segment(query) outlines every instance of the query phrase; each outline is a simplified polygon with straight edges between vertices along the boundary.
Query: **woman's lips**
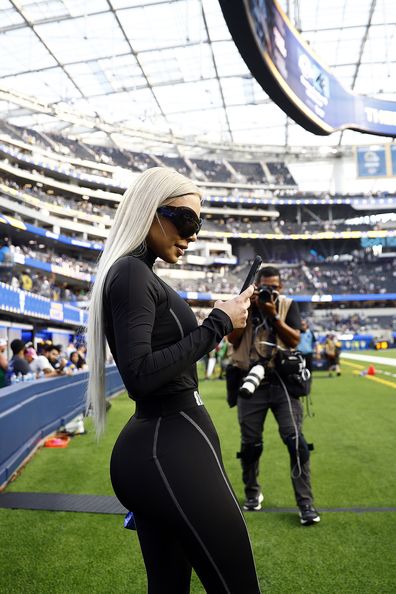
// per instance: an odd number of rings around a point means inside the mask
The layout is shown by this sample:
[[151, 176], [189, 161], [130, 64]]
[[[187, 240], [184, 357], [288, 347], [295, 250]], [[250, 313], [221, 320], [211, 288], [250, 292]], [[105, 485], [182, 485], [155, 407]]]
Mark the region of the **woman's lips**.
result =
[[176, 247], [178, 252], [178, 256], [183, 256], [185, 251], [187, 250], [188, 246], [177, 244], [175, 244], [175, 248]]

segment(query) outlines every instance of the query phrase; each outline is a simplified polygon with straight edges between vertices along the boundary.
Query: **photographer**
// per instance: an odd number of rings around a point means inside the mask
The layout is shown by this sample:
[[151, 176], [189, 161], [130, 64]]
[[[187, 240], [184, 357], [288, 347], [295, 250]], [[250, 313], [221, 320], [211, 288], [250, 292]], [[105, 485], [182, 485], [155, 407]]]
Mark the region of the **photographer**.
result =
[[[293, 359], [293, 354], [288, 358], [282, 357], [283, 349], [293, 349], [299, 344], [301, 320], [297, 304], [281, 294], [282, 286], [279, 270], [270, 266], [262, 268], [258, 273], [255, 292], [253, 296], [246, 327], [242, 329], [234, 330], [228, 337], [235, 349], [231, 357], [233, 367], [229, 370], [227, 386], [230, 406], [231, 379], [238, 391], [238, 415], [241, 431], [241, 450], [237, 456], [241, 459], [242, 473], [246, 498], [243, 509], [247, 511], [260, 511], [263, 497], [258, 481], [259, 469], [259, 459], [263, 450], [263, 433], [264, 423], [268, 410], [272, 411], [278, 424], [280, 436], [288, 449], [290, 457], [292, 482], [302, 525], [309, 525], [320, 521], [319, 515], [313, 506], [313, 498], [310, 481], [309, 448], [302, 433], [303, 407], [297, 396], [303, 394], [298, 384], [299, 375], [285, 376], [281, 370], [282, 364]], [[302, 356], [300, 366], [304, 367]]]

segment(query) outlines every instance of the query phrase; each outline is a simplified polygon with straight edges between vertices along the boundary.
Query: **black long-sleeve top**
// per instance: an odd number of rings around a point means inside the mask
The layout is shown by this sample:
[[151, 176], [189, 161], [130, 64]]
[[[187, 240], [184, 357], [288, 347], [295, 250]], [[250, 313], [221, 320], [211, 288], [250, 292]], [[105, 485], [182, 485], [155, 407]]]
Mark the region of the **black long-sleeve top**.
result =
[[216, 346], [222, 337], [232, 331], [232, 321], [222, 310], [215, 308], [199, 327], [195, 316], [188, 304], [183, 301], [178, 294], [155, 274], [152, 269], [156, 256], [149, 249], [144, 256], [140, 258], [130, 255], [124, 256], [115, 262], [109, 270], [104, 287], [104, 311], [105, 333], [113, 356], [130, 397], [137, 401], [153, 397], [166, 397], [190, 390], [196, 390], [198, 385], [196, 362]]

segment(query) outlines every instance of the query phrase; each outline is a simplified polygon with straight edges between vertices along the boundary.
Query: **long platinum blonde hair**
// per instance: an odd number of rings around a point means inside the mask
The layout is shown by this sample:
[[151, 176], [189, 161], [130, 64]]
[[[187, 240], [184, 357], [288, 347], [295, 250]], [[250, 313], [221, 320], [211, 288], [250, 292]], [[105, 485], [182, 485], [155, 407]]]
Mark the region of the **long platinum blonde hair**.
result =
[[158, 207], [172, 199], [188, 194], [196, 194], [201, 196], [201, 192], [190, 180], [176, 171], [165, 167], [155, 167], [146, 170], [124, 194], [119, 205], [103, 251], [98, 262], [96, 277], [90, 295], [89, 317], [86, 335], [87, 347], [87, 359], [89, 374], [87, 393], [87, 408], [91, 405], [98, 438], [103, 432], [105, 425], [105, 380], [106, 340], [104, 330], [103, 305], [103, 291], [107, 274], [111, 266], [120, 258], [132, 252], [141, 253], [144, 248], [146, 239]]

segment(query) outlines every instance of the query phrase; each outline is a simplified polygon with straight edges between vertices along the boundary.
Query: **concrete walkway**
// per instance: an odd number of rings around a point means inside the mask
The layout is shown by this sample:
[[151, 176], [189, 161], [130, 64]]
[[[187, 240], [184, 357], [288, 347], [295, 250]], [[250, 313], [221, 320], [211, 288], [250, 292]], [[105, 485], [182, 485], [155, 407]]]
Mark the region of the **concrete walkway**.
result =
[[372, 363], [376, 362], [385, 365], [396, 367], [396, 358], [392, 358], [384, 357], [373, 355], [364, 355], [346, 352], [342, 352], [341, 357], [347, 359]]

